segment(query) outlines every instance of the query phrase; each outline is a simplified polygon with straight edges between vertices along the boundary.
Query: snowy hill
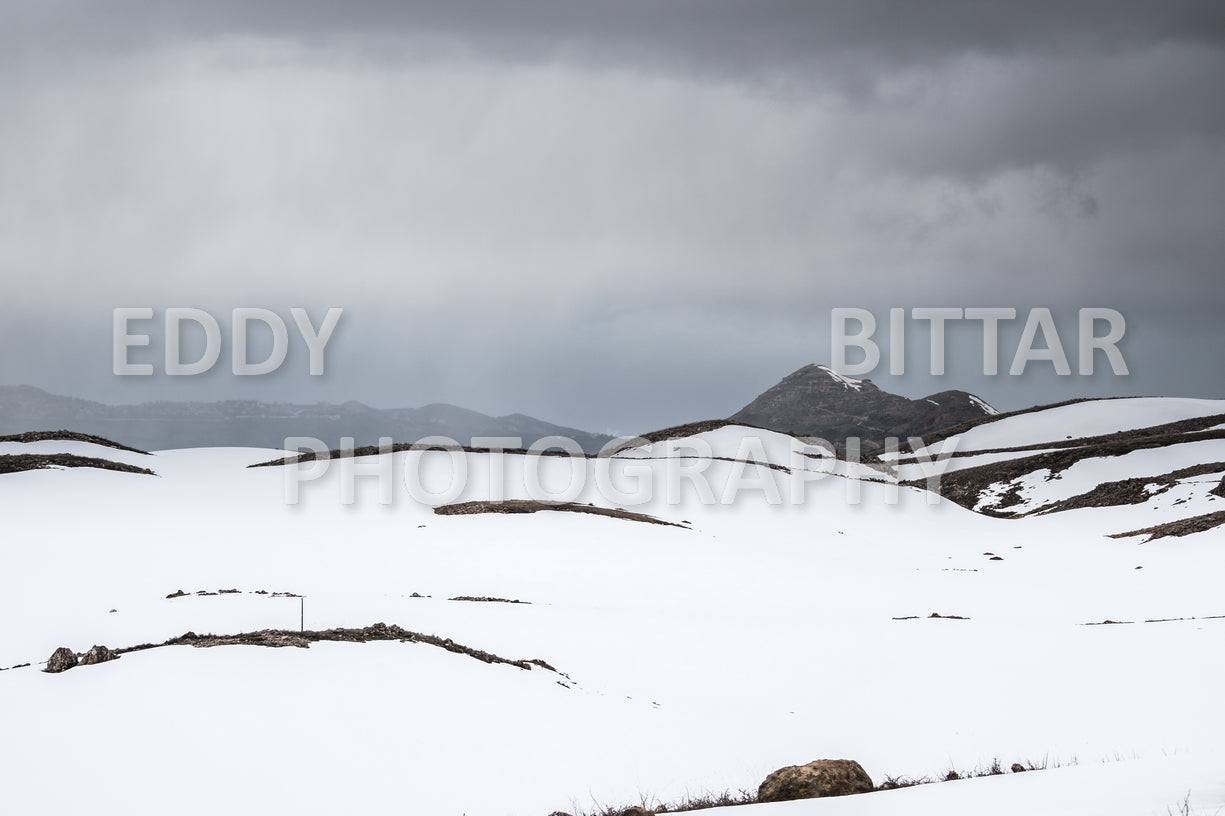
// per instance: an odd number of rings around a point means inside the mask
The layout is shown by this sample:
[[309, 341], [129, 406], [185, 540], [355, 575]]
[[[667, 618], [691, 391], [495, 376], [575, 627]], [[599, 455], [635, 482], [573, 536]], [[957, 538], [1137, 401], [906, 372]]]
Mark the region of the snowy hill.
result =
[[[142, 454], [80, 440], [5, 442], [0, 455], [64, 453], [142, 466], [157, 475], [84, 467], [48, 467], [0, 475], [0, 668], [0, 687], [0, 718], [11, 746], [4, 772], [6, 808], [26, 813], [66, 785], [103, 813], [254, 811], [326, 813], [397, 805], [416, 813], [545, 814], [755, 787], [771, 770], [821, 757], [855, 757], [875, 780], [1030, 762], [1064, 767], [831, 799], [745, 806], [753, 814], [995, 813], [1162, 814], [1189, 798], [1197, 813], [1225, 807], [1217, 682], [1225, 634], [1219, 579], [1225, 560], [1222, 528], [1147, 543], [1109, 535], [1225, 503], [1180, 482], [1161, 495], [1177, 506], [1124, 505], [998, 519], [912, 486], [891, 485], [877, 464], [841, 462], [784, 434], [728, 424], [652, 441], [600, 459], [451, 450], [372, 456], [254, 467], [285, 452], [247, 448], [188, 449]], [[964, 433], [966, 450], [1023, 463], [1033, 450], [1081, 450], [1085, 439], [1218, 416], [1220, 403], [1115, 400], [1001, 418]], [[1134, 467], [1064, 472], [1077, 485], [1221, 459], [1206, 431], [1164, 429], [1159, 447], [1170, 459]], [[119, 649], [167, 643], [52, 675], [38, 670], [58, 647]], [[247, 641], [287, 639], [300, 628], [349, 640], [315, 639], [307, 648], [215, 644], [202, 636], [275, 631]], [[440, 515], [430, 506], [469, 503], [488, 511]], [[392, 636], [360, 642], [351, 633], [378, 623]], [[1018, 488], [1027, 508], [1059, 499]], [[571, 512], [587, 505], [621, 513]]]
[[882, 458], [898, 466], [898, 476], [904, 480], [921, 479], [920, 460], [941, 454], [948, 454], [947, 474], [941, 484], [941, 493], [975, 511], [1010, 517], [1076, 510], [1092, 511], [1102, 516], [1101, 508], [1110, 508], [1109, 516], [1118, 534], [1177, 536], [1225, 523], [1225, 401], [1159, 398], [1086, 401], [997, 417], [959, 432], [931, 437], [916, 452]]

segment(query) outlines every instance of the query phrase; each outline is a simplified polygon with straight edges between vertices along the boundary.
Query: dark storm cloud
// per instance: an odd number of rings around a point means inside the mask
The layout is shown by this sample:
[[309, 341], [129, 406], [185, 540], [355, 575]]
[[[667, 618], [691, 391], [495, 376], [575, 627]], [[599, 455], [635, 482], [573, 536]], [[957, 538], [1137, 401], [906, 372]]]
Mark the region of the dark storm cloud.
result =
[[[828, 359], [830, 307], [950, 306], [1051, 306], [1065, 328], [1081, 306], [1113, 306], [1128, 316], [1133, 378], [977, 377], [977, 345], [958, 350], [948, 378], [874, 379], [911, 397], [960, 386], [1011, 407], [1093, 393], [1163, 393], [1220, 397], [1219, 315], [1225, 310], [1219, 213], [1225, 210], [1225, 108], [1216, 101], [1225, 76], [1225, 6], [1215, 3], [694, 2], [530, 3], [226, 2], [0, 4], [0, 274], [6, 287], [0, 319], [14, 342], [0, 359], [0, 382], [26, 382], [98, 399], [182, 398], [358, 399], [389, 406], [447, 400], [495, 413], [517, 410], [596, 430], [633, 430], [732, 412], [793, 368]], [[115, 380], [109, 370], [109, 309], [124, 305], [197, 305], [223, 315], [236, 306], [347, 308], [328, 378]]]
[[[862, 106], [868, 138], [915, 171], [971, 175], [1045, 162], [1066, 170], [1078, 169], [1106, 150], [1149, 146], [1174, 134], [1219, 139], [1225, 131], [1225, 106], [1215, 104], [1225, 66], [1219, 46], [1225, 41], [1225, 5], [1211, 2], [1172, 1], [981, 3], [970, 0], [826, 2], [727, 2], [720, 0], [629, 0], [613, 3], [540, 2], [413, 2], [282, 0], [256, 3], [228, 0], [221, 2], [11, 3], [0, 14], [0, 53], [48, 62], [87, 58], [97, 52], [138, 50], [225, 37], [263, 37], [321, 50], [336, 49], [362, 59], [394, 61], [464, 57], [541, 63], [560, 62], [761, 83], [781, 94], [846, 94]], [[925, 105], [932, 114], [925, 126], [896, 128], [899, 102]], [[960, 62], [951, 75], [922, 73], [946, 68]]]
[[164, 37], [190, 38], [241, 34], [323, 38], [354, 34], [407, 35], [438, 34], [487, 47], [501, 42], [507, 53], [548, 57], [572, 45], [620, 53], [631, 58], [655, 57], [678, 64], [756, 68], [802, 63], [823, 52], [861, 53], [884, 62], [938, 59], [957, 52], [1008, 53], [1124, 48], [1139, 43], [1178, 41], [1215, 45], [1225, 39], [1225, 8], [1212, 2], [1124, 0], [1077, 2], [984, 3], [973, 0], [831, 2], [690, 0], [621, 0], [615, 3], [570, 2], [563, 0], [516, 2], [456, 0], [447, 3], [413, 2], [290, 0], [194, 2], [122, 2], [79, 4], [50, 1], [36, 4], [9, 4], [2, 17], [10, 46], [24, 40], [80, 45], [89, 42], [128, 47]]

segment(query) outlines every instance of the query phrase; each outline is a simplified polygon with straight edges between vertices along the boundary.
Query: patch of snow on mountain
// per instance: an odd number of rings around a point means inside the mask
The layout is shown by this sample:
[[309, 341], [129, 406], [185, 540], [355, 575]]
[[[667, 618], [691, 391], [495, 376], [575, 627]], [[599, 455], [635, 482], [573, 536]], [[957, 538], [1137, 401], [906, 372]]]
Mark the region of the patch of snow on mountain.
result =
[[1000, 412], [992, 406], [974, 395], [969, 395], [969, 401], [974, 405], [981, 409], [986, 415], [998, 415]]
[[827, 373], [834, 380], [841, 383], [846, 387], [858, 391], [862, 388], [863, 380], [850, 377], [838, 373], [826, 366], [822, 365], [816, 366]]

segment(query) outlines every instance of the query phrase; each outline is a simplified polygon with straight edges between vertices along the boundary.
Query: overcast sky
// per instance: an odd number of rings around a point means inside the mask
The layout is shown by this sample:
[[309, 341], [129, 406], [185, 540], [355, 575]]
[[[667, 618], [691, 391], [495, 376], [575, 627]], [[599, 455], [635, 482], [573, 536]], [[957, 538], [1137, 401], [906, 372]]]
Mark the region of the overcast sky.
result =
[[[946, 375], [929, 375], [924, 324], [907, 325], [907, 375], [890, 377], [887, 358], [870, 377], [883, 388], [913, 397], [963, 387], [1005, 410], [1086, 395], [1225, 396], [1225, 5], [1215, 2], [970, 3], [678, 2], [346, 2], [0, 2], [0, 381], [109, 402], [246, 398], [311, 402], [357, 400], [385, 408], [447, 401], [492, 414], [519, 412], [594, 431], [632, 432], [732, 413], [796, 367], [830, 360], [830, 309], [868, 308], [886, 325], [889, 307], [1012, 307], [1022, 316], [1000, 332], [1001, 375], [983, 376], [978, 324], [951, 327]], [[234, 307], [272, 308], [290, 324], [291, 354], [276, 375], [236, 378], [229, 369], [229, 334], [218, 368], [194, 378], [164, 375], [160, 337], [131, 360], [157, 363], [153, 378], [112, 374], [112, 309], [202, 307], [227, 322]], [[1112, 307], [1128, 320], [1120, 348], [1132, 374], [1116, 377], [1100, 356], [1095, 377], [1055, 375], [1050, 363], [1031, 363], [1023, 378], [1005, 373], [1031, 307], [1051, 308], [1075, 372], [1078, 309]], [[298, 305], [318, 320], [330, 306], [346, 310], [327, 351], [327, 375], [313, 378], [288, 310]]]

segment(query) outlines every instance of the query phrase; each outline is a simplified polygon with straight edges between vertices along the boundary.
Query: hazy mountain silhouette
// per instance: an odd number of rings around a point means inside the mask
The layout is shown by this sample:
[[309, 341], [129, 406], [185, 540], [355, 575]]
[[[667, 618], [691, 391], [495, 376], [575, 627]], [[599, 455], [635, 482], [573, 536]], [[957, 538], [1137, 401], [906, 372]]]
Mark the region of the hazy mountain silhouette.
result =
[[144, 450], [224, 446], [283, 447], [285, 438], [292, 436], [315, 437], [336, 448], [342, 437], [353, 437], [357, 446], [377, 444], [380, 437], [389, 436], [397, 442], [411, 442], [432, 435], [445, 436], [467, 445], [473, 436], [520, 436], [525, 447], [545, 436], [558, 435], [575, 439], [585, 451], [595, 452], [612, 437], [556, 425], [521, 414], [493, 417], [457, 406], [438, 403], [418, 408], [377, 409], [354, 401], [341, 404], [319, 403], [308, 405], [240, 400], [209, 402], [153, 402], [125, 405], [111, 405], [57, 395], [29, 386], [0, 386], [0, 435], [61, 428], [115, 439]]

